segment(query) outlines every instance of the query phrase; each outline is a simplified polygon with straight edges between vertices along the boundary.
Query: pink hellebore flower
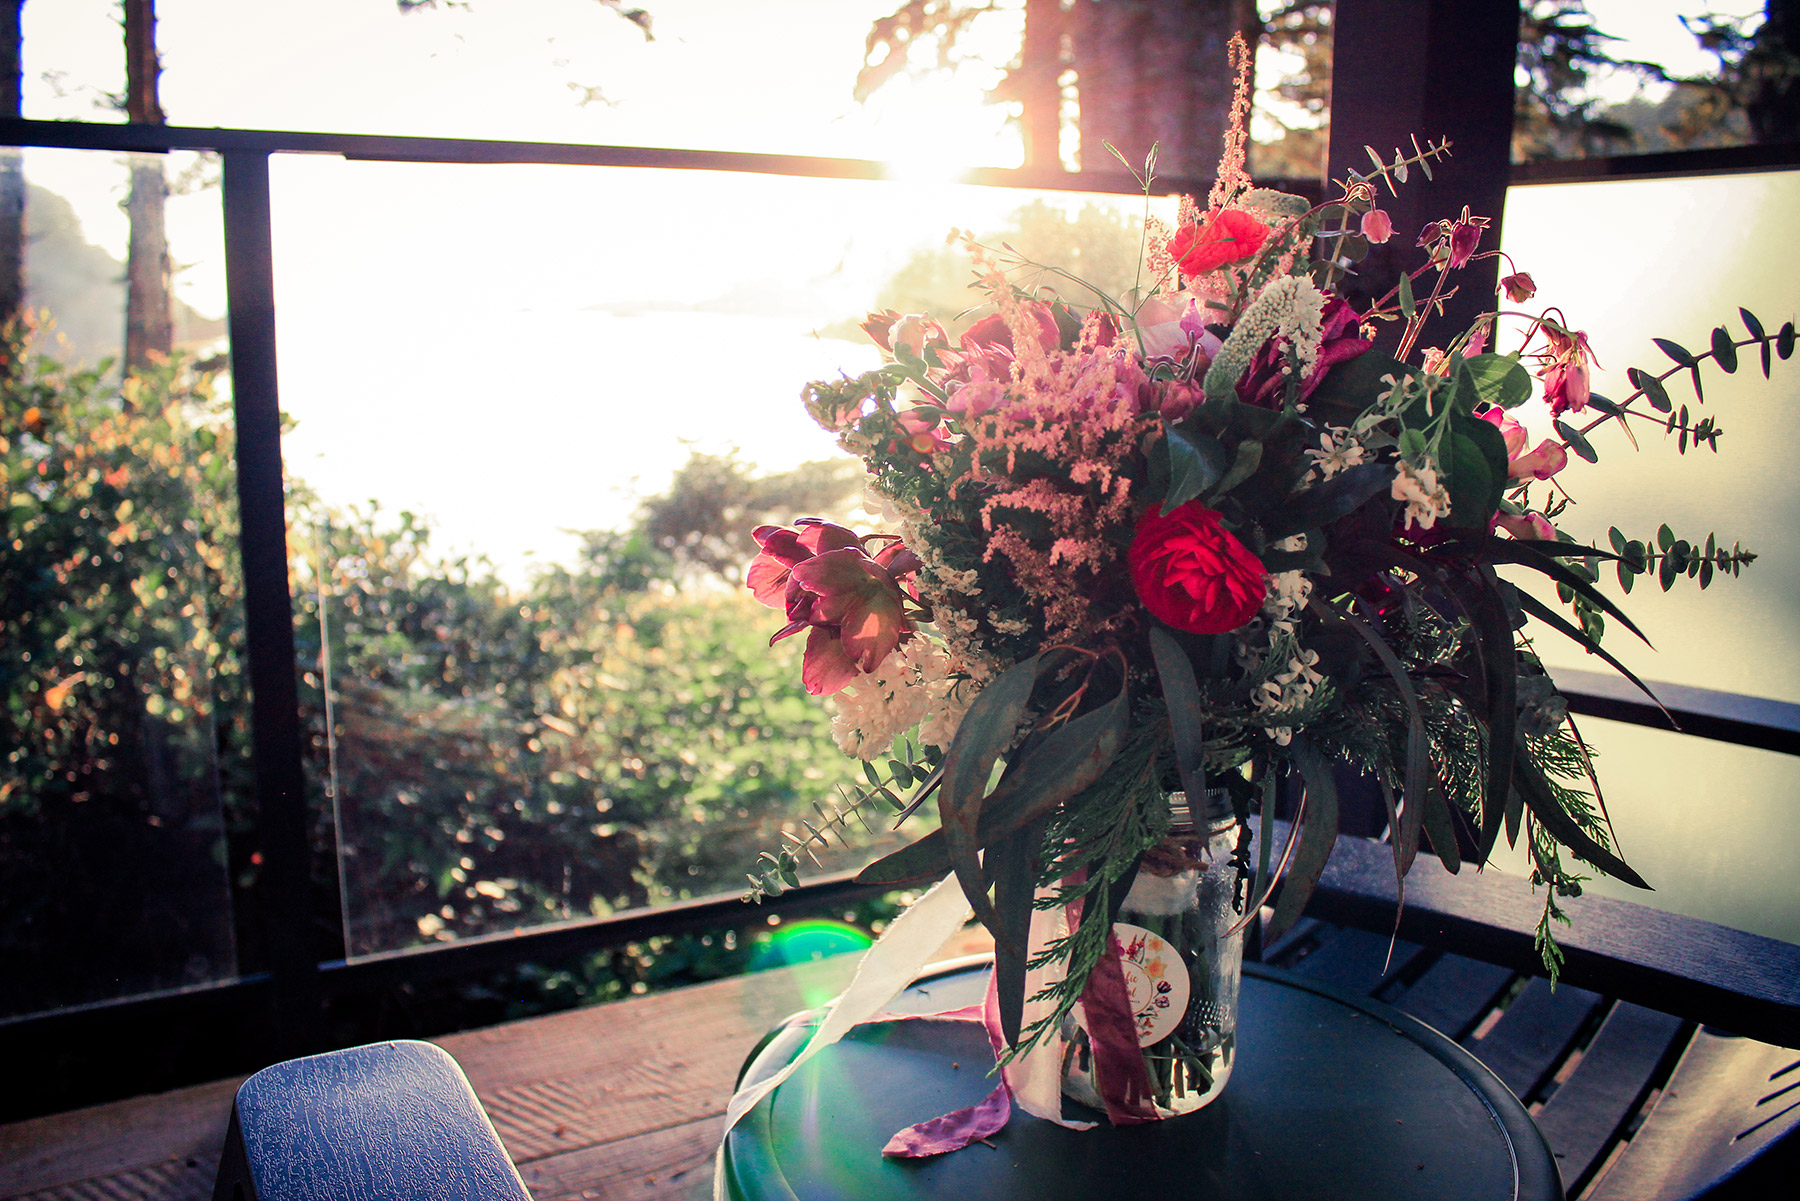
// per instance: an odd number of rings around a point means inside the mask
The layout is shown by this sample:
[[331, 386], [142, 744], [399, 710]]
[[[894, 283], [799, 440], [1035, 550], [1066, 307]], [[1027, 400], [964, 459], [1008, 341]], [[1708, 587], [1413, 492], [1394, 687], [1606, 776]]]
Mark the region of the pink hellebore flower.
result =
[[762, 551], [751, 567], [747, 583], [760, 602], [774, 606], [771, 598], [777, 591], [790, 623], [771, 638], [771, 644], [804, 629], [809, 631], [801, 676], [809, 694], [831, 695], [880, 665], [913, 630], [904, 612], [899, 578], [916, 571], [920, 562], [901, 542], [891, 541], [871, 558], [856, 535], [843, 526], [808, 518], [792, 529], [764, 526], [754, 532]]
[[934, 408], [915, 408], [896, 411], [896, 421], [906, 436], [905, 443], [918, 454], [928, 454], [948, 449], [952, 443], [941, 420], [941, 411]]
[[1378, 208], [1374, 208], [1363, 214], [1360, 225], [1360, 231], [1363, 237], [1373, 244], [1381, 244], [1387, 242], [1393, 234], [1392, 220], [1386, 212]]
[[[1008, 378], [1016, 355], [1012, 331], [1002, 314], [993, 314], [975, 323], [959, 339], [960, 350], [945, 352], [940, 356], [954, 367], [949, 376], [953, 380], [969, 379], [975, 367], [983, 367], [996, 378]], [[1061, 343], [1061, 334], [1049, 305], [1036, 301], [1021, 301], [1024, 310], [1036, 328], [1040, 344], [1046, 352], [1058, 350]]]
[[1479, 415], [1499, 429], [1504, 438], [1509, 460], [1509, 478], [1514, 480], [1530, 477], [1539, 480], [1549, 480], [1567, 464], [1567, 452], [1559, 443], [1546, 439], [1527, 454], [1525, 449], [1529, 436], [1524, 427], [1499, 408], [1493, 408]]

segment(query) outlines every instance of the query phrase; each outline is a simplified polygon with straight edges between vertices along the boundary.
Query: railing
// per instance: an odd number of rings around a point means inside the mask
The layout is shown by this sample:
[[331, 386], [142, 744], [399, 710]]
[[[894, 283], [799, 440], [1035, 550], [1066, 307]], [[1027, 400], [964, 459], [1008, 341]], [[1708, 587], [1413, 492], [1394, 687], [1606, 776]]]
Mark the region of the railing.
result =
[[[882, 164], [857, 160], [645, 148], [0, 120], [0, 145], [130, 152], [209, 151], [221, 154], [229, 331], [235, 411], [257, 822], [265, 858], [258, 897], [269, 927], [267, 968], [227, 982], [0, 1021], [0, 1054], [16, 1079], [93, 1071], [101, 1063], [122, 1087], [144, 1088], [209, 1078], [324, 1045], [324, 1019], [334, 1001], [428, 978], [470, 976], [533, 961], [556, 960], [657, 935], [743, 924], [744, 912], [735, 894], [347, 961], [318, 962], [293, 930], [306, 927], [311, 907], [308, 836], [280, 442], [269, 167], [271, 154], [331, 154], [359, 160], [456, 164], [554, 164], [743, 172], [842, 179], [882, 179]], [[1800, 755], [1800, 706], [1697, 689], [1664, 687], [1664, 699], [1682, 731], [1703, 737]], [[1576, 712], [1665, 728], [1669, 718], [1610, 677], [1585, 672], [1557, 672]], [[964, 182], [1013, 187], [1127, 193], [1140, 191], [1131, 176], [987, 169], [968, 172]], [[816, 911], [880, 893], [841, 875], [806, 882], [762, 911], [786, 914]], [[1800, 167], [1800, 150], [1788, 146], [1734, 157], [1760, 169]], [[1703, 157], [1662, 156], [1662, 175], [1733, 168]], [[128, 1067], [159, 1044], [178, 1067]], [[1532, 168], [1517, 172], [1516, 182], [1561, 182], [1568, 173]], [[1204, 193], [1209, 180], [1167, 180], [1168, 189]], [[1586, 164], [1587, 178], [1608, 177], [1602, 165]]]

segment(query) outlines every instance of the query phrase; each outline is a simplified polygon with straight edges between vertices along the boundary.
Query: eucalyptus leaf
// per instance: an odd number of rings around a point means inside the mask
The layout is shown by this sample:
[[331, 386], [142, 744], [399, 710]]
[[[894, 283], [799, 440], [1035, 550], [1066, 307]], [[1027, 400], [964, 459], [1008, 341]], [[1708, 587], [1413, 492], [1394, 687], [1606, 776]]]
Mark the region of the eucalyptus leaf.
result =
[[1659, 338], [1653, 338], [1653, 342], [1666, 354], [1679, 365], [1683, 367], [1693, 367], [1697, 360], [1686, 348], [1670, 340]]
[[1295, 736], [1290, 748], [1292, 759], [1300, 770], [1306, 789], [1299, 842], [1265, 935], [1270, 942], [1286, 933], [1300, 917], [1316, 887], [1336, 842], [1339, 828], [1339, 805], [1335, 782], [1329, 766], [1304, 733]]
[[964, 717], [946, 757], [944, 776], [938, 791], [940, 821], [949, 862], [978, 919], [999, 937], [1000, 920], [988, 897], [988, 883], [979, 858], [980, 842], [978, 831], [987, 782], [1001, 753], [1011, 744], [1022, 721], [1045, 656], [1040, 654], [1013, 666], [980, 693]]
[[1738, 365], [1737, 350], [1730, 333], [1721, 325], [1713, 330], [1711, 336], [1711, 350], [1713, 358], [1726, 373], [1734, 373]]
[[1170, 632], [1158, 624], [1149, 630], [1149, 640], [1167, 710], [1180, 781], [1192, 805], [1205, 795], [1203, 752], [1202, 704], [1192, 662]]
[[1674, 405], [1663, 384], [1656, 376], [1635, 367], [1628, 369], [1628, 377], [1635, 388], [1641, 391], [1652, 407], [1661, 412], [1667, 413], [1672, 411]]
[[1553, 426], [1556, 432], [1570, 449], [1583, 459], [1591, 463], [1597, 463], [1598, 456], [1588, 439], [1577, 429], [1559, 417], [1553, 420]]

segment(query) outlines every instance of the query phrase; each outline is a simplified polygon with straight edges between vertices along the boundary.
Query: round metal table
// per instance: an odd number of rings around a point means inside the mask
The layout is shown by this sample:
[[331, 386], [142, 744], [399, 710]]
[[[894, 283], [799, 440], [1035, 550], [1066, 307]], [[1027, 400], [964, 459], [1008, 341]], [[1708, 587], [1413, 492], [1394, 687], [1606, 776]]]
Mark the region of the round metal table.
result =
[[[1245, 965], [1236, 1066], [1223, 1096], [1196, 1114], [1136, 1127], [1070, 1131], [1015, 1110], [1010, 1124], [987, 1144], [923, 1160], [885, 1159], [879, 1150], [897, 1129], [979, 1101], [993, 1088], [991, 1051], [978, 1023], [898, 1021], [863, 1025], [806, 1064], [742, 1119], [728, 1137], [720, 1161], [722, 1194], [738, 1201], [1131, 1201], [1169, 1198], [1472, 1201], [1562, 1201], [1563, 1191], [1551, 1153], [1521, 1103], [1476, 1059], [1432, 1028], [1375, 1001], [1261, 965]], [[923, 979], [896, 1000], [893, 1012], [933, 1012], [980, 1001], [988, 968], [975, 964]], [[770, 1076], [798, 1053], [818, 1015], [789, 1018], [751, 1054], [739, 1086]]]

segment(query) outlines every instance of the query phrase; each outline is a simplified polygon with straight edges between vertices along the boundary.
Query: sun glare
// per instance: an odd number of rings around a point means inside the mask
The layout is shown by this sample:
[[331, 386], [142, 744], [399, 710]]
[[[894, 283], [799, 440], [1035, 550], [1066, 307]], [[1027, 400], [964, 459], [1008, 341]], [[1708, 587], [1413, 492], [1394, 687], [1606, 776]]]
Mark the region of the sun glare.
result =
[[958, 74], [895, 78], [868, 104], [875, 117], [870, 134], [873, 145], [870, 157], [885, 163], [887, 179], [911, 183], [959, 183], [973, 167], [1019, 167], [1022, 151], [1017, 132], [1008, 125], [1006, 108], [988, 103], [981, 87]]

